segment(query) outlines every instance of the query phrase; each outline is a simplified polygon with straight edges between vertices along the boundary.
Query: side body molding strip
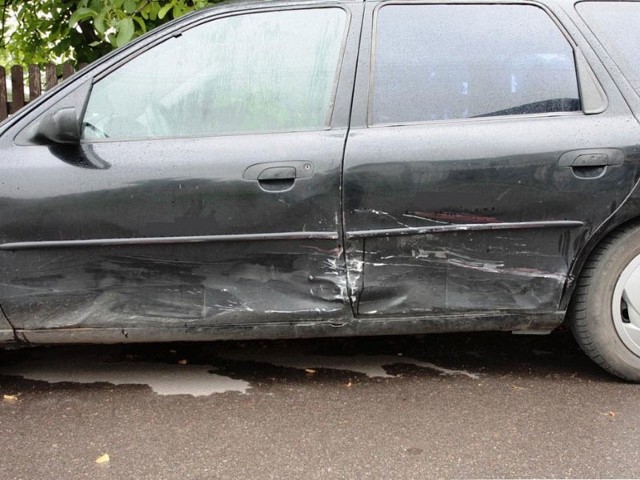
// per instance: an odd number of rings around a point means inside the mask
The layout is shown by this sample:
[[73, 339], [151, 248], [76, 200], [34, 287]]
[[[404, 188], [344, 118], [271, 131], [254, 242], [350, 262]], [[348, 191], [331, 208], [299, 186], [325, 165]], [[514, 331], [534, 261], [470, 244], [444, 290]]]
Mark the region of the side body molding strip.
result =
[[510, 222], [500, 223], [466, 224], [450, 225], [385, 229], [363, 230], [353, 231], [346, 234], [348, 239], [356, 239], [386, 237], [404, 236], [467, 231], [500, 230], [513, 230], [528, 229], [551, 228], [572, 228], [584, 226], [584, 222], [578, 221], [533, 221], [529, 222]]
[[130, 245], [170, 244], [193, 243], [222, 242], [251, 241], [278, 240], [335, 240], [339, 238], [338, 232], [306, 232], [267, 233], [196, 236], [161, 237], [120, 238], [106, 239], [68, 240], [17, 242], [0, 244], [0, 250], [18, 250], [46, 248], [84, 247], [95, 246]]

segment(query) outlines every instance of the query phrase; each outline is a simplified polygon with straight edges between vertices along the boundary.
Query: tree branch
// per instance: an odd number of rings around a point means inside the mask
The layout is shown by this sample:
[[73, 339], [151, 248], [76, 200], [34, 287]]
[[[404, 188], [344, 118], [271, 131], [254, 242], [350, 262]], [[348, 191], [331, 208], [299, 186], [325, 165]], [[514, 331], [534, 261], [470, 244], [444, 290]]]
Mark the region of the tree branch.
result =
[[95, 30], [90, 22], [85, 20], [86, 21], [80, 21], [78, 25], [79, 25], [81, 31], [87, 43], [92, 43], [100, 40]]

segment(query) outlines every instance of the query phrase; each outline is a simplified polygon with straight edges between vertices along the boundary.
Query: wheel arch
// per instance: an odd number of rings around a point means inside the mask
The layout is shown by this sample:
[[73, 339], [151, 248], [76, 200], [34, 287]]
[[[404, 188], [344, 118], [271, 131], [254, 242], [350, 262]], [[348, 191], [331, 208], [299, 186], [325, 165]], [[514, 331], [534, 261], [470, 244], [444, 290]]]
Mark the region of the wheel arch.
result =
[[577, 254], [569, 270], [564, 289], [559, 306], [559, 310], [567, 310], [570, 303], [580, 275], [586, 263], [593, 253], [601, 243], [611, 236], [621, 231], [633, 228], [640, 228], [640, 192], [636, 189], [632, 198], [625, 202], [621, 208], [605, 222], [594, 231]]

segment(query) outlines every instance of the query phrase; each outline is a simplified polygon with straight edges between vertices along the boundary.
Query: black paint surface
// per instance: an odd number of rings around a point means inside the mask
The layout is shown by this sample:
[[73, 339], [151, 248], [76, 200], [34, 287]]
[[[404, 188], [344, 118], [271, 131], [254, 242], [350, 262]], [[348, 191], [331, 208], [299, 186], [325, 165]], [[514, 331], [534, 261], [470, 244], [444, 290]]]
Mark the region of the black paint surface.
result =
[[375, 2], [338, 2], [351, 16], [330, 128], [320, 131], [234, 135], [192, 138], [87, 142], [76, 145], [53, 145], [33, 140], [32, 132], [45, 113], [74, 106], [81, 113], [92, 82], [145, 48], [186, 27], [234, 10], [333, 5], [337, 2], [295, 3], [227, 4], [189, 16], [160, 29], [101, 60], [0, 125], [0, 304], [7, 319], [0, 317], [0, 342], [17, 338], [38, 342], [94, 341], [103, 342], [186, 339], [326, 336], [492, 329], [549, 329], [561, 322], [579, 270], [596, 243], [621, 224], [640, 217], [640, 195], [635, 188], [640, 177], [640, 101], [630, 93], [589, 32], [581, 32], [572, 6], [550, 8], [573, 45], [587, 60], [608, 100], [602, 113], [564, 112], [378, 126], [367, 126]]

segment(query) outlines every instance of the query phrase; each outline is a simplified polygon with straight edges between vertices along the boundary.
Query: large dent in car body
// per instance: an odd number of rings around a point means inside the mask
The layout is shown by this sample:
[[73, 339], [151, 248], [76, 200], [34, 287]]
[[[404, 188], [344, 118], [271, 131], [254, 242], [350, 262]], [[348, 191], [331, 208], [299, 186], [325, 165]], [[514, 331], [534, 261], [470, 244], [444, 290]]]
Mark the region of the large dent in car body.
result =
[[[433, 315], [444, 313], [491, 311], [546, 312], [567, 309], [561, 295], [574, 274], [570, 267], [590, 235], [622, 205], [638, 180], [638, 125], [612, 110], [597, 122], [588, 116], [496, 119], [492, 120], [437, 122], [393, 127], [380, 125], [372, 129], [351, 129], [347, 145], [344, 170], [345, 228], [348, 238], [364, 239], [363, 291], [357, 313], [368, 318], [392, 316]], [[620, 148], [626, 157], [622, 165], [608, 166], [602, 177], [589, 178], [557, 162], [564, 152], [588, 148]]]
[[155, 246], [152, 254], [147, 246], [48, 249], [40, 251], [30, 267], [23, 264], [19, 251], [3, 254], [7, 260], [3, 268], [6, 281], [0, 285], [0, 299], [10, 320], [19, 329], [110, 327], [188, 327], [219, 325], [238, 325], [254, 323], [343, 318], [350, 312], [343, 253], [341, 248], [334, 248], [335, 241], [304, 241], [293, 247], [290, 242], [278, 241], [236, 244], [216, 244]]
[[364, 261], [364, 290], [359, 303], [358, 315], [416, 315], [420, 313], [479, 311], [556, 311], [561, 296], [569, 267], [566, 252], [537, 238], [544, 232], [528, 230], [494, 232], [454, 232], [403, 237], [375, 238], [367, 239]]
[[0, 343], [11, 342], [15, 339], [14, 331], [12, 327], [4, 316], [4, 314], [0, 312]]

